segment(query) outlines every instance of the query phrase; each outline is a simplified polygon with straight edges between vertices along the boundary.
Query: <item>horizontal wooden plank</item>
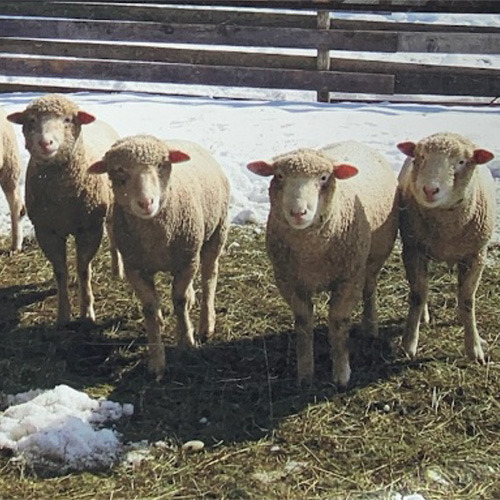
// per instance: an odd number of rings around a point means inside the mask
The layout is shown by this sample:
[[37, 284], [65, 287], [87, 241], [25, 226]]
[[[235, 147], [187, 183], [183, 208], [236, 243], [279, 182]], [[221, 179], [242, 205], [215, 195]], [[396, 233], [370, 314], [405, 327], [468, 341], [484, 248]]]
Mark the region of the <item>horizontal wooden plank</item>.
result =
[[162, 63], [153, 63], [126, 61], [114, 61], [112, 65], [108, 61], [59, 58], [31, 58], [0, 56], [0, 66], [4, 76], [23, 76], [56, 78], [167, 83], [179, 83], [203, 85], [215, 85], [233, 87], [247, 87], [307, 90], [316, 90], [327, 88], [332, 91], [365, 93], [369, 91], [384, 94], [392, 94], [394, 87], [394, 77], [390, 75], [353, 74], [337, 72], [271, 69]]
[[[290, 0], [286, 1], [280, 0], [189, 0], [189, 4], [201, 6], [212, 6], [287, 9], [322, 9], [348, 11], [418, 12], [471, 13], [500, 13], [500, 6], [497, 0]], [[183, 6], [187, 4], [186, 0], [133, 0], [106, 0], [109, 4], [123, 4], [127, 3], [142, 4], [164, 5], [168, 4]], [[65, 0], [69, 3], [90, 4], [95, 2], [88, 0]], [[44, 0], [44, 3], [53, 3], [58, 0]], [[27, 0], [16, 0], [21, 3]]]
[[341, 50], [364, 50], [384, 52], [394, 52], [397, 46], [397, 34], [392, 32], [383, 32], [367, 31], [363, 32], [318, 30], [294, 28], [277, 29], [223, 25], [173, 24], [147, 22], [134, 22], [92, 21], [48, 19], [0, 18], [0, 34], [4, 37], [23, 37], [28, 32], [31, 38], [68, 39], [162, 43], [216, 44], [221, 45], [302, 48], [319, 48]]
[[316, 24], [316, 15], [307, 13], [289, 13], [249, 11], [234, 9], [186, 8], [161, 5], [150, 5], [95, 3], [90, 4], [79, 2], [75, 3], [66, 1], [53, 2], [43, 1], [14, 1], [2, 0], [0, 7], [0, 15], [31, 16], [61, 18], [104, 20], [141, 21], [196, 24], [224, 24], [254, 26], [264, 26], [314, 28]]

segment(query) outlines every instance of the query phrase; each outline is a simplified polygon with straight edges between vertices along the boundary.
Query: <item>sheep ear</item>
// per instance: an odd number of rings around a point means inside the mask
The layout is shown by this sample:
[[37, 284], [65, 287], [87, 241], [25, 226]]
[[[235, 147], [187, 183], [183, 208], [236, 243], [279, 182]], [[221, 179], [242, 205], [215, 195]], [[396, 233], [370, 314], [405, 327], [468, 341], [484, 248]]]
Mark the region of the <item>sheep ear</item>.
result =
[[169, 162], [173, 164], [176, 163], [180, 163], [185, 162], [190, 160], [190, 156], [182, 151], [178, 150], [170, 150], [169, 153]]
[[21, 125], [24, 123], [24, 113], [22, 112], [15, 112], [8, 115], [7, 118], [10, 122]]
[[95, 116], [91, 114], [84, 111], [78, 111], [76, 116], [76, 120], [80, 125], [84, 125], [89, 124], [95, 121], [96, 120]]
[[473, 155], [474, 160], [476, 164], [484, 164], [490, 161], [494, 158], [494, 154], [487, 150], [483, 149], [475, 149]]
[[414, 152], [416, 145], [414, 142], [408, 141], [406, 142], [402, 142], [397, 145], [397, 147], [401, 152], [410, 157], [414, 157]]
[[95, 162], [91, 165], [90, 166], [88, 170], [88, 173], [93, 174], [102, 174], [107, 173], [107, 168], [106, 163], [102, 160], [100, 160]]
[[334, 175], [336, 179], [347, 179], [352, 177], [358, 174], [359, 170], [354, 166], [349, 164], [341, 164], [334, 167]]
[[267, 176], [274, 175], [275, 170], [274, 165], [268, 163], [264, 161], [255, 161], [247, 164], [247, 168], [252, 172], [258, 175], [263, 176]]

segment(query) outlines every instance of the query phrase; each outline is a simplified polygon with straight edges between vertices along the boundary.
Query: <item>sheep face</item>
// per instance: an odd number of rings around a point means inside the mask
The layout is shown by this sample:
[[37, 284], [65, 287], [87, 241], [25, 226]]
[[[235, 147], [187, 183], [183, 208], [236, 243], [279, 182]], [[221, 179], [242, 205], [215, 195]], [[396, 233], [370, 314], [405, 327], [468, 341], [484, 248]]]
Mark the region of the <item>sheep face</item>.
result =
[[81, 132], [81, 126], [93, 122], [96, 117], [84, 111], [80, 111], [74, 103], [63, 96], [49, 94], [34, 101], [24, 111], [11, 114], [7, 117], [11, 122], [22, 125], [25, 139], [25, 145], [31, 156], [37, 162], [50, 162], [65, 158], [71, 154]]
[[478, 164], [486, 163], [493, 158], [493, 154], [486, 150], [477, 148], [466, 138], [453, 134], [436, 134], [416, 143], [408, 142], [399, 144], [398, 148], [413, 159], [413, 167], [411, 173], [410, 189], [417, 202], [425, 208], [450, 208], [459, 203], [464, 198], [470, 181]]
[[281, 213], [287, 223], [293, 228], [299, 230], [306, 229], [319, 221], [327, 206], [329, 206], [335, 191], [337, 179], [345, 179], [357, 174], [356, 167], [345, 164], [334, 164], [332, 160], [313, 150], [300, 150], [294, 153], [278, 158], [274, 163], [258, 162], [250, 163], [246, 168], [259, 175], [273, 175], [270, 187], [270, 199], [272, 207]]
[[172, 164], [190, 160], [188, 155], [180, 151], [169, 150], [163, 142], [153, 137], [147, 136], [137, 136], [120, 140], [107, 152], [103, 160], [95, 163], [89, 169], [90, 173], [102, 173], [107, 172], [111, 180], [116, 204], [120, 205], [127, 213], [143, 219], [152, 219], [157, 215], [165, 204], [172, 167]]

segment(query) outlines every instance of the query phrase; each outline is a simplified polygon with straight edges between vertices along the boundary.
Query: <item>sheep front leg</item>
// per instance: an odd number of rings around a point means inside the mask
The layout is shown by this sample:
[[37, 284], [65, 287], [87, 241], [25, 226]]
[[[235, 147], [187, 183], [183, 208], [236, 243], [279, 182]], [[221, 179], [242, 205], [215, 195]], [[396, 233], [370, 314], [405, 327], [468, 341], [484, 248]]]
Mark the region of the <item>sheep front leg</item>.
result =
[[161, 339], [161, 333], [162, 319], [160, 305], [154, 282], [154, 275], [146, 274], [136, 270], [126, 270], [127, 277], [130, 282], [142, 305], [148, 342], [148, 368], [149, 372], [156, 376], [156, 380], [161, 380], [165, 372], [165, 352], [164, 345]]
[[334, 383], [341, 387], [347, 386], [351, 375], [351, 371], [349, 357], [348, 340], [351, 323], [351, 315], [362, 294], [362, 285], [357, 282], [361, 279], [348, 281], [336, 285], [337, 289], [331, 293], [329, 308], [329, 337], [332, 366], [332, 378]]
[[426, 304], [428, 295], [428, 258], [414, 249], [408, 251], [403, 248], [403, 258], [406, 274], [410, 289], [409, 298], [409, 310], [402, 342], [403, 347], [405, 351], [411, 358], [415, 358], [418, 345], [420, 321], [428, 315]]
[[363, 290], [363, 305], [362, 330], [366, 335], [370, 335], [374, 337], [378, 337], [379, 330], [379, 326], [376, 301], [377, 293], [377, 280], [381, 265], [377, 262], [369, 262], [367, 265], [365, 282]]
[[294, 317], [294, 326], [296, 337], [297, 374], [299, 387], [306, 388], [312, 384], [314, 373], [314, 336], [313, 332], [314, 312], [313, 304], [311, 294], [303, 289], [296, 288], [290, 299], [290, 304]]
[[53, 268], [54, 275], [56, 279], [58, 296], [58, 307], [56, 324], [60, 326], [70, 322], [71, 308], [69, 299], [68, 282], [67, 257], [66, 250], [66, 238], [56, 235], [51, 228], [45, 227], [35, 226], [35, 233], [38, 243], [44, 254], [50, 262]]
[[91, 263], [99, 248], [102, 238], [103, 230], [101, 225], [85, 232], [79, 233], [75, 236], [76, 250], [76, 264], [78, 280], [80, 307], [80, 318], [95, 321], [94, 300], [91, 283], [92, 274]]
[[458, 311], [460, 320], [464, 328], [465, 338], [465, 349], [467, 357], [482, 364], [486, 362], [481, 344], [482, 340], [477, 330], [475, 314], [475, 294], [477, 290], [484, 266], [485, 258], [485, 251], [481, 254], [466, 261], [459, 262], [458, 267]]
[[116, 246], [114, 234], [113, 229], [113, 216], [109, 215], [106, 220], [106, 230], [109, 240], [110, 251], [111, 261], [111, 271], [113, 276], [119, 279], [123, 279], [124, 273], [123, 263], [121, 254], [118, 250]]
[[194, 329], [189, 316], [189, 310], [194, 300], [193, 280], [198, 266], [197, 261], [192, 261], [174, 274], [172, 286], [172, 297], [174, 312], [177, 322], [177, 336], [178, 344], [184, 347], [190, 347], [195, 346], [194, 333]]

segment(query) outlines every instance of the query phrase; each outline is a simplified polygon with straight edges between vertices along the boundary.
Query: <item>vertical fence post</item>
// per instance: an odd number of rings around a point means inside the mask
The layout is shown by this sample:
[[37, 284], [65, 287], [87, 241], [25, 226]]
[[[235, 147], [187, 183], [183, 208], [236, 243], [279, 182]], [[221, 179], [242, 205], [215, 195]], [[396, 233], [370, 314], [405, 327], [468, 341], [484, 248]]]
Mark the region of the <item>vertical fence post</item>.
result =
[[[320, 46], [317, 52], [317, 71], [328, 71], [330, 68], [330, 51], [327, 49], [325, 49]], [[327, 10], [317, 11], [317, 28], [320, 30], [328, 30], [330, 27], [330, 12]], [[322, 88], [317, 90], [317, 102], [329, 102], [329, 88]]]

